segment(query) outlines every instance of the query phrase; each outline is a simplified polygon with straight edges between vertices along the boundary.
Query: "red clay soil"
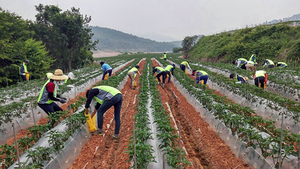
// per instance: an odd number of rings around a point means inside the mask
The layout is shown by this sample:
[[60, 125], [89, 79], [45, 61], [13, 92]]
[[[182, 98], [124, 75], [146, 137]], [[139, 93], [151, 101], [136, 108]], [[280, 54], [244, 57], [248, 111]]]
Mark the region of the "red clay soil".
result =
[[[112, 137], [114, 133], [115, 126], [114, 119], [112, 123], [110, 122], [114, 117], [113, 113], [114, 109], [110, 108], [105, 114], [104, 119], [103, 129], [105, 132], [104, 136], [93, 135], [90, 139], [83, 147], [80, 155], [76, 159], [70, 169], [87, 168], [115, 168], [130, 168], [130, 163], [125, 161], [129, 160], [129, 156], [126, 152], [129, 145], [130, 138], [132, 135], [132, 130], [133, 116], [136, 114], [137, 98], [140, 85], [139, 84], [139, 75], [137, 75], [136, 81], [138, 87], [134, 90], [130, 89], [131, 84], [129, 78], [128, 79], [124, 87], [121, 91], [123, 95], [123, 101], [121, 111], [121, 125], [120, 132], [117, 142], [113, 141]], [[140, 64], [140, 70], [143, 70], [145, 59]], [[108, 124], [111, 126], [108, 128]]]
[[[27, 129], [23, 129], [18, 133], [16, 135], [18, 141], [21, 138], [26, 137], [29, 132], [29, 131], [25, 130]], [[79, 93], [74, 99], [70, 100], [71, 105], [72, 103], [72, 102], [76, 101], [79, 97], [85, 97], [86, 90], [85, 92]], [[37, 125], [42, 125], [47, 123], [49, 119], [43, 118], [41, 119], [37, 122]], [[15, 141], [14, 137], [13, 136], [12, 138], [7, 141], [6, 144], [11, 145], [16, 142]], [[60, 106], [63, 110], [67, 110], [68, 105], [69, 107], [69, 102], [66, 103]], [[126, 65], [118, 71], [114, 72], [112, 75], [112, 76], [116, 74], [116, 73], [129, 66], [131, 64], [129, 63]], [[96, 83], [94, 84], [97, 84], [102, 81], [101, 80]], [[22, 152], [19, 153], [22, 154]], [[39, 113], [41, 113], [40, 111]], [[42, 113], [44, 113], [43, 111]]]
[[[170, 106], [177, 125], [180, 121], [181, 129], [181, 136], [188, 154], [188, 158], [192, 163], [192, 167], [197, 169], [200, 168], [213, 168], [217, 169], [224, 168], [234, 168], [238, 166], [238, 169], [245, 168], [250, 168], [246, 163], [239, 159], [233, 154], [231, 150], [221, 138], [217, 136], [217, 135], [201, 117], [200, 113], [195, 110], [195, 109], [177, 89], [173, 83], [166, 83], [164, 90], [160, 85], [158, 88], [161, 94], [162, 102], [167, 110], [166, 101]], [[172, 93], [173, 91], [177, 98], [179, 102], [178, 104]], [[158, 65], [155, 61], [152, 66], [156, 66]]]

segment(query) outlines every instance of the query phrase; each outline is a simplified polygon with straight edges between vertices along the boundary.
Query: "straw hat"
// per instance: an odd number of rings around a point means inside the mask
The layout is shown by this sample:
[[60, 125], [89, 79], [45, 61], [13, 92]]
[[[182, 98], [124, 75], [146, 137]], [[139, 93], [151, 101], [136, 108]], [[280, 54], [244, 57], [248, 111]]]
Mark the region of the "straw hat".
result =
[[64, 75], [62, 70], [60, 69], [56, 69], [53, 75], [49, 77], [50, 79], [57, 80], [64, 80], [68, 78], [68, 76]]

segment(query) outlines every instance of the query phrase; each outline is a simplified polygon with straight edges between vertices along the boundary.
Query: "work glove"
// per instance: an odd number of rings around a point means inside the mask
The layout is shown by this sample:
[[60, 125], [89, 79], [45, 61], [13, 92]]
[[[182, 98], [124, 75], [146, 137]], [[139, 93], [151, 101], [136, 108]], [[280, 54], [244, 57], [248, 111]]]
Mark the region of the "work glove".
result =
[[63, 104], [66, 103], [66, 100], [62, 99], [60, 99], [59, 102]]

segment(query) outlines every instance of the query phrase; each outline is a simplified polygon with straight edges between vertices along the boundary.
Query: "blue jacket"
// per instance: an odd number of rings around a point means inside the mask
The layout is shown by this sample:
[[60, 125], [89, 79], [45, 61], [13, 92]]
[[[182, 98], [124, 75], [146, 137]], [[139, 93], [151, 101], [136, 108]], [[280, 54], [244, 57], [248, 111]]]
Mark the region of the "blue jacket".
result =
[[113, 69], [107, 64], [105, 62], [102, 66], [103, 72], [104, 72], [109, 69]]

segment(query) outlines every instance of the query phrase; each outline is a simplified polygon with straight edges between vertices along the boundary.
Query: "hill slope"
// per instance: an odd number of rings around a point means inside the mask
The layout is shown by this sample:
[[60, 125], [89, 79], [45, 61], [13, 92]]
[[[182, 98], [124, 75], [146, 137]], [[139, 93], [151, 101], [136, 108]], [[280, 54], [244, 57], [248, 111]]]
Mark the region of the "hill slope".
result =
[[91, 39], [95, 40], [99, 39], [99, 43], [96, 46], [98, 50], [105, 51], [127, 52], [161, 52], [172, 51], [173, 47], [177, 47], [174, 43], [168, 42], [158, 42], [151, 40], [142, 38], [129, 34], [119, 31], [107, 28], [99, 27], [91, 27], [94, 34], [93, 38]]
[[191, 51], [189, 55], [190, 58], [205, 61], [216, 61], [229, 62], [240, 57], [244, 58], [249, 59], [251, 55], [257, 50], [259, 53], [257, 60], [259, 63], [263, 63], [264, 59], [270, 59], [274, 61], [283, 61], [291, 63], [300, 62], [300, 21], [291, 21], [270, 25], [261, 25], [256, 27], [250, 28], [241, 29], [229, 32], [225, 32], [218, 34], [209, 36], [205, 36], [199, 39]]

